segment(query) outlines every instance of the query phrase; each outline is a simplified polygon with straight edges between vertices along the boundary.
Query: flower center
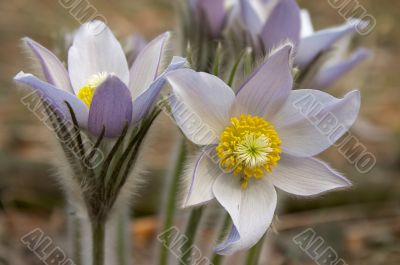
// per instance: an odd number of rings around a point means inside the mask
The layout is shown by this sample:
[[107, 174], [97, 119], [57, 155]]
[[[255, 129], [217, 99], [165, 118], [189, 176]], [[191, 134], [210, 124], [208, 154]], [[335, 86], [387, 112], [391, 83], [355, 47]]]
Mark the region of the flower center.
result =
[[95, 91], [98, 86], [107, 79], [109, 73], [105, 72], [100, 72], [102, 73], [95, 74], [89, 77], [87, 82], [79, 91], [77, 95], [77, 97], [81, 100], [89, 107], [90, 107], [93, 97]]
[[281, 141], [276, 131], [270, 123], [260, 117], [248, 115], [241, 115], [239, 118], [233, 117], [230, 122], [231, 125], [225, 128], [220, 137], [220, 141], [216, 149], [219, 158], [221, 167], [229, 171], [233, 171], [234, 175], [240, 175], [243, 189], [247, 188], [248, 182], [251, 178], [259, 179], [267, 173], [272, 171], [272, 167], [277, 165], [280, 158], [281, 148], [280, 150]]

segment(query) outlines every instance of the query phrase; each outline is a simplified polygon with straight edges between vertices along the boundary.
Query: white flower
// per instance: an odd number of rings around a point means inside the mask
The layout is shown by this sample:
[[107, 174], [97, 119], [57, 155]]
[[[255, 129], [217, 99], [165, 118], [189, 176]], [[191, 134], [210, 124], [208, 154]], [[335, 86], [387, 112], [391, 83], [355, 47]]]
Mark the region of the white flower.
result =
[[[277, 201], [275, 187], [295, 195], [308, 196], [335, 189], [348, 187], [350, 182], [323, 162], [313, 157], [329, 147], [346, 132], [356, 119], [360, 105], [360, 96], [358, 91], [352, 91], [342, 99], [338, 99], [324, 92], [316, 90], [292, 90], [293, 80], [291, 74], [292, 45], [286, 44], [271, 55], [242, 85], [236, 94], [220, 79], [212, 75], [187, 69], [176, 70], [167, 75], [167, 79], [171, 86], [174, 94], [171, 106], [176, 121], [186, 136], [195, 144], [206, 146], [189, 167], [187, 196], [184, 203], [185, 207], [203, 204], [215, 198], [230, 214], [233, 224], [230, 234], [224, 242], [216, 248], [217, 253], [225, 255], [250, 248], [261, 238], [271, 224]], [[335, 118], [340, 129], [329, 135], [323, 133], [311, 120], [324, 117], [328, 114]], [[309, 99], [313, 99], [315, 104], [311, 104]]]
[[50, 51], [36, 42], [28, 38], [24, 38], [23, 42], [39, 63], [45, 80], [41, 80], [31, 74], [21, 72], [14, 77], [15, 81], [29, 86], [48, 102], [63, 118], [71, 119], [69, 110], [65, 102], [69, 104], [73, 110], [79, 125], [83, 128], [88, 129], [93, 135], [100, 135], [104, 127], [106, 137], [114, 138], [120, 135], [127, 123], [136, 124], [140, 122], [153, 106], [165, 82], [164, 73], [181, 67], [186, 63], [183, 59], [177, 57], [173, 59], [171, 52], [172, 41], [170, 32], [164, 33], [152, 41], [143, 48], [130, 68], [122, 48], [110, 29], [102, 21], [91, 21], [82, 25], [74, 36], [73, 44], [68, 50], [68, 71], [60, 60]]

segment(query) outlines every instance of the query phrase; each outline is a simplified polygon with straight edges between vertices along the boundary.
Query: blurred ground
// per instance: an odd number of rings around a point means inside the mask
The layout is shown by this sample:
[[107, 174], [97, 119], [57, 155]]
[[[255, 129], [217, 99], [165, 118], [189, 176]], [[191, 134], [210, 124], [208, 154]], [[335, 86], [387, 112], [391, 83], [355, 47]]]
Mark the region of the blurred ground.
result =
[[[280, 202], [280, 217], [276, 224], [277, 234], [269, 239], [269, 249], [263, 256], [265, 264], [315, 264], [313, 260], [301, 251], [292, 241], [293, 236], [310, 227], [314, 228], [339, 254], [348, 264], [395, 265], [400, 264], [400, 96], [400, 77], [399, 73], [400, 49], [400, 2], [393, 0], [359, 0], [361, 4], [377, 19], [377, 27], [370, 35], [357, 38], [357, 44], [369, 47], [375, 56], [335, 86], [331, 91], [338, 96], [353, 88], [360, 88], [362, 92], [362, 116], [373, 125], [366, 129], [360, 124], [354, 129], [361, 141], [378, 159], [376, 167], [369, 174], [360, 174], [333, 148], [322, 155], [334, 166], [344, 172], [356, 184], [352, 190], [325, 195], [321, 198], [302, 200], [284, 197]], [[48, 47], [56, 47], [62, 40], [61, 36], [80, 25], [57, 1], [45, 0], [39, 1], [15, 0], [0, 2], [0, 204], [0, 264], [41, 264], [18, 241], [20, 236], [36, 227], [40, 227], [61, 242], [64, 236], [65, 227], [62, 196], [59, 188], [51, 176], [52, 172], [49, 161], [52, 156], [46, 141], [51, 134], [20, 102], [20, 98], [11, 79], [20, 69], [29, 70], [28, 61], [23, 55], [19, 46], [19, 38], [29, 36]], [[156, 230], [157, 219], [153, 214], [161, 198], [159, 188], [164, 182], [163, 176], [168, 163], [176, 132], [165, 116], [158, 123], [159, 129], [155, 135], [158, 150], [148, 152], [147, 159], [152, 165], [147, 175], [148, 183], [141, 192], [140, 203], [135, 204], [135, 216], [148, 216], [135, 219], [134, 229], [136, 238], [136, 252], [137, 264], [145, 264], [152, 255], [151, 246]], [[92, 4], [106, 17], [109, 25], [121, 37], [126, 37], [133, 32], [139, 32], [149, 38], [174, 27], [172, 1], [164, 0], [97, 1], [91, 0]], [[343, 23], [342, 19], [326, 1], [303, 1], [299, 4], [310, 9], [317, 28]], [[207, 229], [203, 237], [208, 238], [212, 233]], [[371, 140], [376, 133], [380, 139]], [[385, 132], [382, 138], [381, 127]], [[58, 48], [58, 54], [64, 54]], [[237, 264], [231, 260], [228, 264]]]

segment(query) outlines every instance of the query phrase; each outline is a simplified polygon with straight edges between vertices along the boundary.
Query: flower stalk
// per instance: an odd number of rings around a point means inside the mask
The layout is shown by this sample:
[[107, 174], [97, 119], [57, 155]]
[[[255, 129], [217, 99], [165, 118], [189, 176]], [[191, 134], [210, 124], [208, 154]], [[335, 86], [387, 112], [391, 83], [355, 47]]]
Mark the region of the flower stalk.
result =
[[128, 207], [121, 207], [123, 208], [119, 214], [118, 215], [117, 224], [116, 238], [117, 244], [116, 249], [117, 247], [117, 259], [118, 265], [128, 265], [130, 261], [129, 254], [130, 232], [129, 227], [130, 229], [130, 218], [129, 220], [130, 215], [129, 214], [130, 212]]
[[[217, 242], [221, 242], [224, 238], [228, 229], [232, 222], [231, 221], [230, 215], [227, 213], [226, 213], [223, 220], [222, 224], [219, 230], [220, 232], [218, 236]], [[214, 253], [214, 254], [211, 260], [213, 265], [218, 265], [222, 264], [224, 257], [224, 256]]]
[[92, 263], [94, 265], [104, 265], [104, 260], [105, 248], [104, 250], [105, 242], [105, 224], [104, 220], [99, 222], [93, 222], [91, 223], [92, 231], [92, 240], [93, 244], [92, 255], [93, 258]]
[[265, 238], [265, 235], [264, 235], [255, 246], [252, 247], [248, 252], [248, 253], [245, 265], [257, 265], [259, 264], [259, 260], [264, 242]]
[[180, 258], [180, 265], [184, 265], [191, 264], [192, 250], [193, 244], [194, 244], [197, 233], [201, 219], [202, 215], [203, 215], [204, 207], [200, 207], [193, 209], [191, 212], [188, 220], [186, 229], [185, 234], [187, 240], [183, 246], [182, 249], [182, 255]]
[[[173, 224], [175, 213], [176, 211], [178, 190], [181, 176], [183, 172], [186, 159], [187, 150], [186, 147], [186, 141], [183, 137], [179, 142], [177, 156], [172, 175], [172, 178], [168, 189], [166, 203], [165, 207], [166, 211], [162, 227], [162, 231], [165, 231], [170, 228]], [[160, 245], [159, 265], [164, 265], [168, 264], [168, 260], [169, 252], [168, 247], [170, 243], [169, 238], [165, 238], [165, 243]]]

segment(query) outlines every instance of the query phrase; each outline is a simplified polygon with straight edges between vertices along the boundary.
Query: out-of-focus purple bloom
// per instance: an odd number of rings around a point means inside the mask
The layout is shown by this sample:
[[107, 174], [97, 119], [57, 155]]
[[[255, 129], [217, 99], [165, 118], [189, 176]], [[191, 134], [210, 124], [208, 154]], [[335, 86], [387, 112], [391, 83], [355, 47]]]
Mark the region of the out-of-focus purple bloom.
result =
[[362, 48], [357, 49], [349, 55], [348, 52], [350, 43], [353, 36], [356, 31], [356, 26], [361, 27], [367, 24], [360, 20], [351, 20], [342, 25], [314, 32], [310, 17], [308, 11], [302, 9], [302, 23], [301, 40], [295, 60], [296, 66], [303, 70], [307, 68], [319, 56], [323, 56], [323, 62], [319, 67], [321, 68], [312, 76], [308, 78], [312, 81], [307, 84], [308, 88], [319, 89], [325, 89], [371, 55], [369, 50]]
[[311, 89], [325, 89], [331, 86], [335, 82], [351, 70], [361, 62], [370, 57], [370, 53], [368, 49], [362, 48], [357, 48], [349, 57], [343, 58], [339, 55], [339, 60], [327, 60], [321, 67], [314, 76], [312, 76], [310, 84], [305, 84], [301, 87], [305, 88], [305, 86]]
[[[45, 82], [32, 75], [21, 72], [14, 77], [16, 81], [29, 86], [36, 91], [65, 119], [71, 119], [66, 102], [71, 106], [77, 118], [79, 126], [88, 129], [92, 134], [99, 135], [105, 128], [105, 136], [111, 138], [119, 136], [126, 124], [139, 122], [146, 114], [153, 104], [165, 83], [164, 70], [171, 61], [170, 48], [170, 33], [164, 33], [152, 41], [141, 51], [130, 69], [120, 44], [111, 31], [103, 22], [95, 21], [82, 25], [74, 37], [73, 45], [69, 48], [68, 59], [68, 72], [62, 63], [52, 52], [27, 37], [22, 40], [38, 60], [44, 75]], [[176, 69], [184, 65], [184, 58], [175, 61], [168, 68], [169, 70]], [[135, 106], [141, 106], [140, 112]]]
[[[237, 30], [233, 28], [238, 26], [238, 20], [243, 28], [242, 30], [249, 40], [251, 45], [257, 54], [267, 54], [275, 47], [288, 40], [294, 43], [296, 47], [294, 65], [301, 70], [306, 69], [319, 56], [333, 49], [337, 43], [346, 38], [351, 38], [359, 27], [363, 25], [364, 22], [360, 20], [350, 20], [342, 25], [329, 28], [314, 32], [309, 13], [305, 10], [301, 11], [295, 0], [238, 0], [236, 7], [233, 8], [227, 27], [234, 31]], [[327, 65], [321, 65], [321, 72], [317, 73], [312, 83], [313, 87], [317, 89], [323, 89], [330, 85], [369, 56], [367, 50], [363, 49], [356, 51], [347, 58], [335, 58], [336, 54], [331, 55], [332, 58], [327, 58]], [[332, 65], [332, 60], [337, 62]]]
[[249, 35], [252, 42], [252, 46], [257, 49], [262, 49], [268, 52], [277, 46], [288, 40], [297, 45], [299, 41], [300, 23], [300, 10], [295, 0], [238, 0], [237, 12], [233, 12], [233, 16], [238, 16], [247, 35]]
[[342, 25], [337, 26], [329, 28], [314, 32], [310, 16], [307, 10], [302, 10], [301, 20], [302, 26], [301, 36], [301, 40], [298, 47], [297, 55], [295, 60], [295, 64], [300, 68], [304, 68], [317, 57], [320, 53], [327, 51], [333, 47], [337, 42], [346, 37], [351, 37], [357, 31], [356, 25], [360, 23], [363, 24], [363, 21], [354, 19], [347, 22]]
[[207, 26], [212, 37], [217, 38], [221, 36], [226, 18], [228, 13], [227, 14], [226, 0], [190, 0], [190, 7], [199, 23], [202, 24], [205, 22]]

